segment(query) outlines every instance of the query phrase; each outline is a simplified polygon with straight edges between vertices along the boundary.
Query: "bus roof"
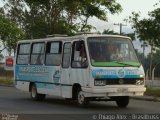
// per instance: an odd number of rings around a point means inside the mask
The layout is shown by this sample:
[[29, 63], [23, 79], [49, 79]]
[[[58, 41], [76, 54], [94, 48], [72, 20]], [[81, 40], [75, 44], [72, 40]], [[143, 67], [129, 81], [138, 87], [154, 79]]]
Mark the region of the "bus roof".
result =
[[85, 39], [89, 37], [112, 37], [123, 38], [132, 39], [130, 37], [118, 35], [114, 35], [100, 34], [85, 34], [81, 35], [70, 36], [64, 37], [50, 37], [46, 38], [34, 39], [22, 40], [18, 41], [18, 43], [37, 42], [52, 41], [60, 41], [58, 40], [67, 41], [65, 40], [71, 41], [77, 39]]

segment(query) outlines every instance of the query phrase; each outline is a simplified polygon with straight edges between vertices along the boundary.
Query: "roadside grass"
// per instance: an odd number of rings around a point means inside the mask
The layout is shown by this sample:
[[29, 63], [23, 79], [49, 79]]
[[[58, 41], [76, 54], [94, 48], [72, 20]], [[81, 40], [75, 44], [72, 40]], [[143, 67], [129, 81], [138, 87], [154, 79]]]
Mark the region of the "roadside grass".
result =
[[0, 85], [7, 85], [5, 86], [9, 85], [7, 86], [14, 85], [14, 76], [13, 78], [14, 74], [13, 71], [7, 71], [3, 70], [2, 72], [1, 70], [0, 77]]
[[145, 95], [151, 96], [160, 97], [160, 87], [146, 87], [146, 90]]
[[10, 79], [6, 78], [8, 79], [0, 79], [0, 85], [14, 85], [14, 81], [11, 77]]

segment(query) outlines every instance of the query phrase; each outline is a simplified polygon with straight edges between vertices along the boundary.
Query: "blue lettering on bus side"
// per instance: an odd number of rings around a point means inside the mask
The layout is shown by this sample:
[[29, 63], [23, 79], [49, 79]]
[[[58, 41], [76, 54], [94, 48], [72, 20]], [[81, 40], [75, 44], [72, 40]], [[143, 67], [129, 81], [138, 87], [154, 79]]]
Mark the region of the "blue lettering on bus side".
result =
[[20, 65], [16, 65], [16, 72], [15, 70], [16, 74], [15, 72], [16, 76], [16, 80], [23, 80], [37, 82], [43, 82], [58, 83], [60, 82], [60, 76], [59, 72], [56, 71], [54, 66], [34, 66]]
[[137, 69], [118, 69], [120, 70], [116, 69], [118, 70], [113, 70], [99, 69], [93, 69], [92, 72], [92, 77], [94, 78], [98, 78], [96, 77], [101, 78], [140, 78], [138, 77], [142, 74], [143, 76], [144, 74], [143, 70]]

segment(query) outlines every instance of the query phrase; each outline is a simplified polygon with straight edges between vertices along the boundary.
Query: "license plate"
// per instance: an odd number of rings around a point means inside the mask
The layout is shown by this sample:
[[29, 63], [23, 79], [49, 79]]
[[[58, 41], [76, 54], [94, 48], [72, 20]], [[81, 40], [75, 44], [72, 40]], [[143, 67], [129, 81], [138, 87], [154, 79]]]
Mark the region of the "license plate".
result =
[[128, 89], [126, 88], [119, 88], [118, 87], [117, 92], [128, 92]]

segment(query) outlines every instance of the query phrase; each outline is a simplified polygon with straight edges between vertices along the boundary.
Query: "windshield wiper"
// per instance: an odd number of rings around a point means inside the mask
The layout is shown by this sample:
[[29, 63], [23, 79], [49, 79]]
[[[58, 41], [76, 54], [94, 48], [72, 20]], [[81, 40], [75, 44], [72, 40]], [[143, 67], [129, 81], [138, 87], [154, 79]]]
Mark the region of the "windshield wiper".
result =
[[135, 67], [139, 67], [141, 65], [139, 64], [140, 65], [136, 65], [128, 64], [123, 62], [113, 61], [113, 62], [125, 65], [127, 65]]

